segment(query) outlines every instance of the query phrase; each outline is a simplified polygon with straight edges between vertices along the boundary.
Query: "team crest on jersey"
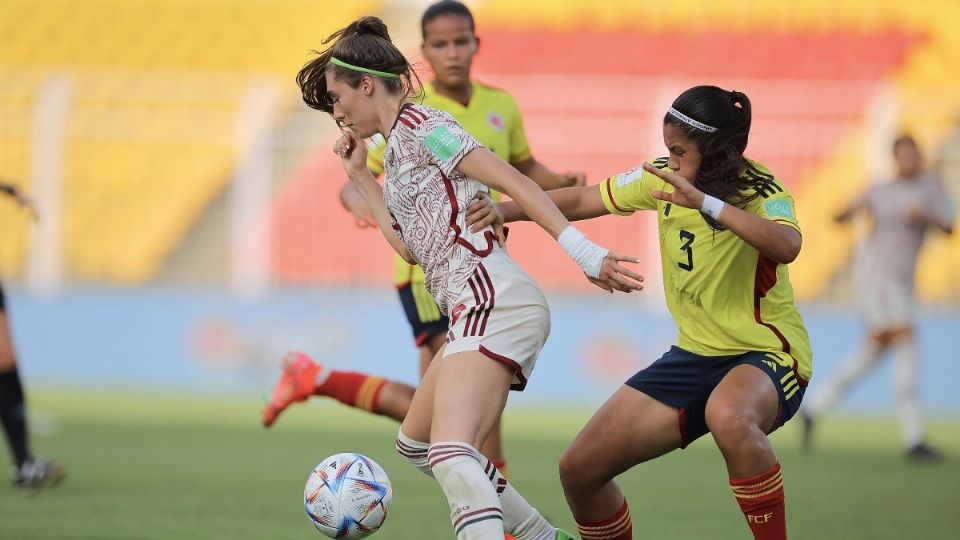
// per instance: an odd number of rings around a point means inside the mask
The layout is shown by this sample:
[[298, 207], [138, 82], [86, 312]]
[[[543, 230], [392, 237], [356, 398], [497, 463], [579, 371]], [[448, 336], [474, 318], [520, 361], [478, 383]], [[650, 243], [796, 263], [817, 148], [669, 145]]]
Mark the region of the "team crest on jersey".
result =
[[489, 126], [493, 129], [498, 132], [502, 132], [505, 127], [505, 121], [503, 117], [499, 113], [495, 112], [490, 112], [487, 117], [487, 121]]
[[623, 187], [641, 179], [644, 171], [641, 167], [637, 167], [625, 173], [623, 173], [617, 176], [617, 187]]

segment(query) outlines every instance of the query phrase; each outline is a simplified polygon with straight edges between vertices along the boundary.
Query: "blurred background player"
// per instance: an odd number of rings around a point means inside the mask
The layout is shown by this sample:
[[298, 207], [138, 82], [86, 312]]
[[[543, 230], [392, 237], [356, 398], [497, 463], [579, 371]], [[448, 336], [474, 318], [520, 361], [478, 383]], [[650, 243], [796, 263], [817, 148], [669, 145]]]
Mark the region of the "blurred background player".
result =
[[[0, 420], [12, 454], [14, 466], [11, 473], [12, 482], [21, 489], [40, 488], [53, 485], [63, 478], [64, 470], [62, 466], [51, 461], [34, 457], [30, 450], [24, 394], [17, 367], [15, 350], [10, 330], [2, 284], [0, 284]], [[0, 182], [0, 193], [13, 198], [20, 207], [29, 211], [35, 219], [36, 211], [31, 200], [10, 183]]]
[[[421, 49], [434, 74], [434, 79], [424, 85], [422, 104], [450, 113], [466, 130], [488, 149], [546, 190], [584, 184], [586, 175], [579, 172], [556, 174], [536, 160], [531, 152], [517, 103], [506, 91], [486, 85], [471, 77], [472, 62], [479, 49], [480, 41], [476, 34], [473, 15], [463, 3], [446, 0], [428, 6], [421, 19], [422, 42]], [[311, 394], [332, 397], [343, 403], [402, 421], [409, 407], [414, 391], [413, 386], [367, 374], [319, 368], [315, 383], [302, 384], [293, 389], [292, 381], [311, 361], [302, 354], [293, 353], [284, 362], [289, 367], [274, 392], [273, 399], [264, 412], [264, 423], [269, 427], [276, 419], [278, 414], [292, 402], [306, 400]], [[420, 354], [420, 376], [444, 343], [449, 322], [425, 287], [423, 270], [397, 256], [395, 260], [395, 285]], [[363, 228], [376, 226], [370, 210], [353, 183], [347, 181], [340, 192], [341, 203], [356, 217], [356, 224]], [[506, 468], [499, 424], [480, 450], [503, 472]], [[377, 144], [368, 154], [367, 168], [376, 176], [383, 174], [383, 151], [386, 143], [377, 135]], [[499, 194], [494, 191], [491, 195], [498, 200]]]
[[[791, 193], [762, 165], [743, 156], [751, 125], [751, 104], [745, 94], [704, 85], [686, 90], [673, 103], [663, 121], [663, 139], [669, 155], [593, 186], [554, 191], [549, 196], [571, 221], [611, 214], [627, 216], [640, 209], [658, 212], [660, 247], [667, 305], [678, 329], [679, 341], [658, 360], [629, 379], [593, 416], [561, 458], [559, 475], [583, 540], [632, 540], [633, 532], [628, 503], [614, 478], [634, 466], [686, 446], [704, 434], [711, 433], [726, 462], [731, 488], [756, 540], [786, 539], [787, 533], [781, 468], [768, 436], [796, 414], [812, 371], [812, 353], [807, 332], [794, 300], [786, 266], [798, 256], [802, 240]], [[506, 222], [526, 218], [516, 204], [500, 204]]]
[[939, 461], [943, 455], [925, 442], [918, 386], [920, 359], [915, 333], [914, 284], [918, 256], [930, 228], [951, 234], [955, 215], [947, 193], [939, 178], [922, 167], [922, 156], [914, 139], [903, 135], [892, 144], [898, 174], [893, 181], [877, 183], [851, 202], [834, 220], [843, 225], [862, 212], [869, 214], [873, 222], [872, 230], [860, 247], [856, 279], [866, 325], [866, 339], [862, 347], [843, 363], [838, 372], [814, 393], [802, 413], [804, 420], [804, 448], [810, 449], [814, 421], [838, 402], [847, 389], [872, 369], [888, 351], [893, 359], [893, 383], [902, 440], [907, 458], [914, 461]]
[[[629, 292], [641, 289], [642, 278], [618, 263], [636, 259], [618, 255], [591, 242], [567, 221], [537, 185], [478, 143], [448, 113], [407, 102], [415, 73], [392, 41], [381, 19], [366, 15], [325, 40], [335, 42], [301, 70], [296, 78], [308, 106], [331, 114], [343, 134], [333, 147], [351, 181], [356, 184], [385, 239], [404, 260], [424, 267], [425, 285], [451, 322], [446, 341], [425, 374], [399, 431], [395, 449], [416, 468], [435, 479], [448, 501], [451, 524], [459, 540], [500, 539], [506, 531], [520, 540], [556, 540], [573, 538], [552, 526], [518, 494], [478, 450], [500, 418], [510, 390], [524, 390], [550, 329], [549, 308], [540, 289], [501, 247], [502, 237], [497, 226], [477, 230], [467, 227], [465, 209], [478, 195], [494, 188], [506, 192], [549, 233], [597, 286]], [[384, 153], [385, 177], [382, 188], [366, 165], [367, 151], [362, 140], [378, 133], [390, 139]]]

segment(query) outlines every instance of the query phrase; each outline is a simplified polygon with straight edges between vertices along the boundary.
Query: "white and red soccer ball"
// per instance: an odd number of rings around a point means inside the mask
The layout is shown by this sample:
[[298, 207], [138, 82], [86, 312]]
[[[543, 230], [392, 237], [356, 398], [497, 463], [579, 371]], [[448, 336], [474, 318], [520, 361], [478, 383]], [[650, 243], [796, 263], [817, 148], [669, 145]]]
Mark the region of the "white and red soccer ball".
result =
[[385, 471], [371, 459], [358, 453], [340, 453], [327, 458], [314, 468], [307, 480], [304, 492], [304, 506], [307, 514], [317, 529], [330, 538], [352, 540], [363, 538], [377, 531], [386, 519], [392, 500], [392, 488]]

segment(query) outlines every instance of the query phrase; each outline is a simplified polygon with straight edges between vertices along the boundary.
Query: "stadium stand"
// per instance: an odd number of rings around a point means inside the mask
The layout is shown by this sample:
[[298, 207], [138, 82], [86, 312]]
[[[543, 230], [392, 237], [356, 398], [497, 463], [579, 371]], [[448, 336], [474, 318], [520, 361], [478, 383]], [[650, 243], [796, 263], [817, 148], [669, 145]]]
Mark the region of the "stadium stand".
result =
[[[56, 76], [68, 80], [70, 87], [63, 160], [63, 245], [65, 266], [74, 280], [128, 283], [148, 280], [189, 228], [227, 184], [238, 156], [235, 131], [239, 108], [250, 85], [266, 83], [289, 89], [283, 93], [288, 110], [293, 101], [291, 77], [321, 37], [362, 13], [379, 10], [380, 1], [335, 2], [246, 0], [92, 0], [88, 2], [9, 0], [0, 4], [0, 23], [5, 43], [0, 53], [0, 172], [26, 186], [30, 178], [29, 159], [35, 101], [45, 82]], [[0, 225], [16, 232], [0, 253], [0, 270], [6, 275], [21, 273], [26, 252], [25, 219], [4, 211]]]

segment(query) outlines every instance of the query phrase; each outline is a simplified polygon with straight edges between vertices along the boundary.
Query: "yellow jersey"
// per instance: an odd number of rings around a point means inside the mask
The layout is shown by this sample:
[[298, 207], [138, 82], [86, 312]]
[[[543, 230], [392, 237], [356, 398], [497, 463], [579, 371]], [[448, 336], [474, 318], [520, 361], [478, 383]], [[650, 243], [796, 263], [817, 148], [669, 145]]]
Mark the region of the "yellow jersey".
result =
[[[463, 126], [464, 130], [475, 138], [485, 147], [508, 163], [515, 164], [528, 160], [532, 157], [518, 105], [508, 92], [471, 80], [472, 92], [470, 103], [466, 106], [437, 92], [432, 82], [425, 85], [422, 105], [438, 109], [449, 113]], [[395, 285], [402, 286], [412, 282], [423, 283], [425, 274], [418, 266], [408, 264], [399, 255], [395, 257]], [[386, 143], [382, 138], [375, 147], [368, 152], [367, 166], [376, 176], [383, 173], [383, 153]], [[500, 194], [493, 192], [494, 200], [498, 199]]]
[[[793, 369], [804, 383], [812, 376], [812, 350], [802, 318], [794, 303], [794, 295], [786, 265], [772, 262], [742, 239], [714, 222], [697, 210], [685, 208], [654, 198], [652, 190], [674, 191], [671, 185], [639, 167], [604, 180], [599, 186], [603, 202], [610, 213], [625, 216], [637, 210], [655, 210], [658, 214], [659, 239], [665, 295], [669, 310], [678, 328], [678, 347], [705, 356], [733, 355], [753, 351], [769, 352], [784, 365]], [[762, 165], [751, 161], [755, 170], [742, 173], [754, 182], [748, 196], [755, 190], [759, 195], [744, 206], [743, 210], [800, 230], [791, 193]], [[660, 169], [667, 169], [667, 158], [661, 158], [650, 162]]]

